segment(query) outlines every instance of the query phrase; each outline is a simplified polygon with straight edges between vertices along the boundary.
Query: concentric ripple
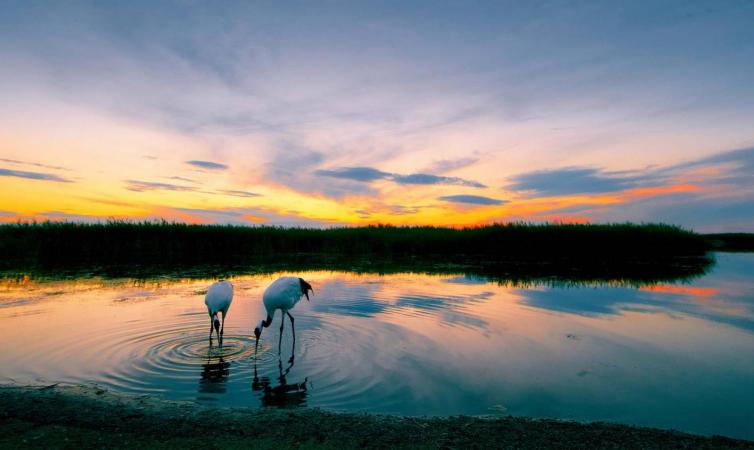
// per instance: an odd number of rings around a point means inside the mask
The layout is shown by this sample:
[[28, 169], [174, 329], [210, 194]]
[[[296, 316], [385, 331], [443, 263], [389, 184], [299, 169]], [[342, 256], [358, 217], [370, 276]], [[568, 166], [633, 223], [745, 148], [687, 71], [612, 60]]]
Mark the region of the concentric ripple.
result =
[[216, 336], [210, 341], [208, 336], [209, 327], [199, 326], [210, 322], [204, 313], [175, 317], [169, 322], [147, 323], [135, 333], [133, 327], [116, 333], [107, 340], [111, 344], [102, 351], [110, 361], [123, 361], [102, 374], [102, 383], [118, 390], [135, 393], [150, 392], [160, 392], [171, 398], [189, 400], [197, 396], [197, 383], [201, 383], [205, 392], [224, 393], [223, 389], [215, 390], [207, 388], [208, 384], [227, 384], [232, 376], [236, 377], [250, 373], [248, 363], [254, 355], [254, 338], [233, 327], [226, 327], [221, 346]]

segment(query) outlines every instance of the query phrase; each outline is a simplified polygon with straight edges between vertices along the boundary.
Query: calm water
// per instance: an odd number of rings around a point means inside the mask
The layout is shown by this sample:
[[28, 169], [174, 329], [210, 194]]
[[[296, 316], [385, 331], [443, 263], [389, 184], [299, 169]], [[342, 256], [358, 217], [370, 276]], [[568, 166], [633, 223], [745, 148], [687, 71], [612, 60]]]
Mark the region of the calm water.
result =
[[340, 410], [422, 415], [513, 415], [611, 421], [754, 439], [754, 254], [720, 254], [714, 270], [689, 284], [666, 284], [643, 288], [599, 286], [567, 287], [527, 287], [503, 286], [468, 276], [382, 275], [335, 272], [298, 273], [314, 285], [312, 302], [301, 301], [295, 309], [297, 340], [293, 350], [288, 321], [278, 355], [279, 315], [263, 335], [258, 358], [254, 358], [253, 325], [262, 317], [261, 292], [278, 275], [233, 277], [236, 294], [227, 322], [223, 348], [208, 345], [209, 319], [202, 299], [211, 280], [165, 279], [148, 281], [85, 279], [61, 282], [5, 281], [0, 290], [0, 382], [35, 383], [71, 382], [100, 385], [116, 391], [227, 406], [312, 406]]

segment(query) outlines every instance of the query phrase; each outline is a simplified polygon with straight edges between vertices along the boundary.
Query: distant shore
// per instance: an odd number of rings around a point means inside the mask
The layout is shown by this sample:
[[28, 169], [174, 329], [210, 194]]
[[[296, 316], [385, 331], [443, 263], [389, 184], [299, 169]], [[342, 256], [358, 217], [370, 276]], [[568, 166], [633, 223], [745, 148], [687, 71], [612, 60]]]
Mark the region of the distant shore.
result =
[[570, 421], [544, 420], [511, 417], [489, 418], [480, 417], [416, 418], [365, 414], [329, 412], [317, 409], [286, 409], [210, 408], [191, 403], [163, 401], [152, 397], [119, 395], [93, 387], [52, 385], [45, 387], [0, 386], [0, 448], [219, 448], [311, 448], [315, 449], [378, 448], [453, 448], [582, 449], [656, 449], [679, 448], [710, 449], [754, 449], [754, 442], [718, 437], [703, 437], [679, 432], [603, 423], [584, 424]]
[[702, 235], [675, 226], [662, 224], [535, 224], [517, 223], [464, 228], [371, 226], [365, 227], [343, 227], [326, 229], [235, 226], [227, 225], [195, 225], [161, 222], [156, 223], [112, 222], [97, 224], [63, 223], [44, 222], [0, 225], [0, 253], [4, 255], [3, 264], [28, 261], [48, 265], [80, 263], [118, 264], [129, 263], [230, 263], [295, 254], [326, 254], [347, 257], [361, 256], [400, 259], [414, 257], [443, 260], [449, 257], [467, 259], [471, 257], [487, 260], [502, 258], [568, 258], [575, 261], [597, 258], [626, 259], [702, 255], [713, 247]]
[[114, 222], [91, 224], [45, 222], [0, 225], [0, 272], [48, 275], [89, 273], [102, 276], [182, 276], [194, 274], [205, 277], [264, 272], [274, 270], [336, 270], [390, 273], [398, 272], [441, 273], [462, 272], [504, 282], [530, 279], [622, 283], [627, 280], [641, 284], [671, 281], [703, 275], [714, 263], [710, 251], [733, 251], [754, 248], [752, 235], [702, 235], [675, 226], [660, 224], [534, 224], [518, 223], [465, 228], [376, 226], [321, 229], [182, 224], [162, 222]]

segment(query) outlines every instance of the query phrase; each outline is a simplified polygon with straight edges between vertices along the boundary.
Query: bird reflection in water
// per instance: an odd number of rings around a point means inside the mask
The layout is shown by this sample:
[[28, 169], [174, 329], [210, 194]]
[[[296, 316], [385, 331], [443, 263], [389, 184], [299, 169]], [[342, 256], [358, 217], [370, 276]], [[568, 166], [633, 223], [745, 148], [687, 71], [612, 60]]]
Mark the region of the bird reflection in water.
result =
[[[226, 386], [230, 372], [230, 362], [225, 362], [221, 352], [216, 359], [213, 359], [213, 347], [210, 346], [208, 352], [207, 363], [202, 365], [202, 371], [198, 389], [200, 393], [218, 394], [222, 394], [226, 392]], [[220, 351], [223, 348], [219, 347]]]
[[264, 376], [260, 378], [257, 372], [257, 366], [256, 357], [254, 360], [254, 378], [252, 384], [253, 391], [262, 393], [261, 401], [263, 406], [286, 407], [291, 407], [306, 406], [308, 376], [302, 382], [296, 383], [288, 383], [286, 377], [294, 365], [295, 361], [294, 356], [292, 355], [285, 370], [283, 370], [282, 358], [278, 357], [278, 367], [279, 371], [278, 384], [273, 387], [270, 377]]

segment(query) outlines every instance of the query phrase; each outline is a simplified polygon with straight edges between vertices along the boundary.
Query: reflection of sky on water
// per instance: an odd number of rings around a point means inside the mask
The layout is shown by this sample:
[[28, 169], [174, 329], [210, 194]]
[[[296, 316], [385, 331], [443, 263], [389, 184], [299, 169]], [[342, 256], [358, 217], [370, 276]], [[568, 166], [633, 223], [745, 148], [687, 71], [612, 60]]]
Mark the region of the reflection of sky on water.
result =
[[[163, 280], [147, 281], [84, 279], [43, 283], [5, 283], [0, 291], [0, 376], [4, 380], [96, 383], [118, 391], [227, 406], [306, 406], [414, 415], [505, 414], [585, 420], [603, 420], [753, 438], [754, 406], [754, 254], [721, 254], [713, 272], [688, 284], [664, 284], [637, 288], [606, 286], [512, 288], [471, 276], [386, 275], [318, 272], [300, 274], [316, 287], [311, 303], [304, 300], [295, 307], [297, 342], [293, 349], [288, 322], [278, 358], [279, 315], [261, 337], [259, 359], [254, 367], [252, 326], [262, 315], [261, 292], [277, 275], [234, 277], [236, 296], [227, 320], [224, 348], [208, 349], [208, 318], [201, 298], [211, 280]], [[293, 353], [296, 365], [285, 363]]]
[[626, 311], [678, 313], [735, 326], [754, 332], [754, 284], [752, 280], [754, 266], [749, 255], [731, 255], [723, 254], [718, 257], [724, 269], [716, 271], [715, 276], [706, 277], [692, 285], [676, 285], [668, 284], [644, 287], [639, 289], [620, 287], [572, 287], [564, 289], [550, 288], [519, 290], [518, 293], [524, 298], [523, 302], [530, 306], [554, 311], [584, 315], [615, 315]]

